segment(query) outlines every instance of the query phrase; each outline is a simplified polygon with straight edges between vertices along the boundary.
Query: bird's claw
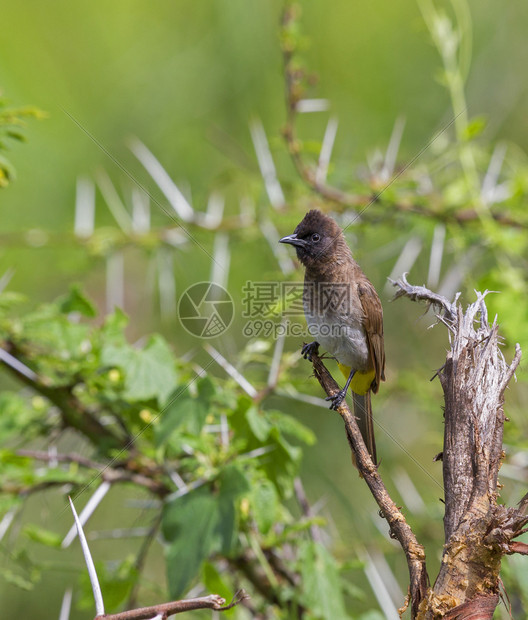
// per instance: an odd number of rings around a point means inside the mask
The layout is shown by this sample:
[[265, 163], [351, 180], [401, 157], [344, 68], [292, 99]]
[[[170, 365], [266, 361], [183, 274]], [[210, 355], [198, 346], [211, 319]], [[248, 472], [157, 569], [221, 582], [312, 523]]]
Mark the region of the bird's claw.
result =
[[309, 359], [307, 360], [312, 361], [312, 354], [318, 354], [319, 343], [315, 341], [304, 344], [301, 350], [301, 353], [304, 359]]
[[333, 396], [329, 396], [324, 399], [327, 401], [332, 401], [330, 407], [331, 410], [337, 410], [342, 403], [346, 396], [346, 390], [342, 389], [334, 395]]

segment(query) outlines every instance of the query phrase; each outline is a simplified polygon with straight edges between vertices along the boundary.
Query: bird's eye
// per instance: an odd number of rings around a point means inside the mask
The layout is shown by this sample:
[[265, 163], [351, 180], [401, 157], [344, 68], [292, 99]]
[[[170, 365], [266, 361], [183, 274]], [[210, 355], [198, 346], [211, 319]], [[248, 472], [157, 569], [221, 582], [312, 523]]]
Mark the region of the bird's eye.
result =
[[311, 238], [312, 242], [319, 242], [320, 239], [320, 235], [318, 233], [314, 233]]

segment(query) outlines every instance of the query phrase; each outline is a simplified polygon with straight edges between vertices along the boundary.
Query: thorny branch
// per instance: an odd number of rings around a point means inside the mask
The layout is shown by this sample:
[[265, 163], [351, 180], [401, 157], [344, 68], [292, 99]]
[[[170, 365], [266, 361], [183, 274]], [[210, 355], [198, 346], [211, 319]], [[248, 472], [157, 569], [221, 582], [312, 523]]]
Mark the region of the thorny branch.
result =
[[28, 457], [37, 460], [49, 462], [58, 461], [56, 462], [76, 463], [85, 467], [99, 471], [102, 480], [111, 483], [126, 482], [130, 482], [143, 487], [160, 497], [167, 495], [170, 490], [163, 482], [158, 479], [160, 475], [151, 468], [140, 473], [129, 471], [125, 468], [113, 468], [101, 463], [96, 462], [77, 454], [58, 454], [35, 450], [22, 449], [17, 451], [17, 455]]
[[[318, 168], [306, 162], [302, 150], [302, 143], [297, 134], [296, 121], [304, 93], [304, 83], [314, 81], [296, 61], [296, 46], [295, 37], [288, 36], [289, 30], [294, 30], [300, 9], [297, 3], [289, 2], [283, 12], [282, 21], [283, 40], [282, 47], [285, 87], [286, 111], [286, 122], [282, 132], [291, 158], [302, 181], [324, 200], [332, 202], [335, 210], [360, 209], [362, 216], [367, 207], [384, 199], [383, 192], [397, 177], [402, 175], [410, 164], [396, 172], [383, 186], [379, 186], [379, 180], [374, 179], [371, 192], [362, 194], [351, 193], [329, 184], [318, 173]], [[388, 199], [392, 213], [412, 214], [435, 219], [443, 223], [454, 223], [460, 225], [481, 221], [481, 215], [477, 209], [469, 208], [455, 210], [446, 205], [441, 195], [431, 193], [427, 197], [427, 201], [416, 191], [412, 196], [406, 196], [401, 199]], [[488, 217], [500, 225], [517, 229], [528, 229], [528, 221], [512, 217], [503, 210], [490, 212]], [[386, 218], [388, 213], [383, 213]]]

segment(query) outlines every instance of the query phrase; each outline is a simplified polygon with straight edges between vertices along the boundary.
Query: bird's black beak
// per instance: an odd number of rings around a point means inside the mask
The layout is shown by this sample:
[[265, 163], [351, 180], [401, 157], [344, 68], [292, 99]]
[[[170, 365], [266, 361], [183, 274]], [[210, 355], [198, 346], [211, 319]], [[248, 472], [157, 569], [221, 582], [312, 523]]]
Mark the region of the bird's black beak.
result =
[[306, 241], [302, 239], [299, 239], [295, 233], [292, 234], [284, 237], [279, 240], [279, 243], [283, 243], [290, 244], [294, 246], [303, 247], [305, 247], [306, 243]]

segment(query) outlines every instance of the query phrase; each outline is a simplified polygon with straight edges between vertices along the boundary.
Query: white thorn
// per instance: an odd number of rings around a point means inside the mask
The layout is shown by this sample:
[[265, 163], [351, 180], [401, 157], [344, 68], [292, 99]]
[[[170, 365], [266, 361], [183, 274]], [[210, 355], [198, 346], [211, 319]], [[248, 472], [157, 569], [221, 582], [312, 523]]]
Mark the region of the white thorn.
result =
[[196, 220], [199, 225], [205, 228], [214, 229], [218, 227], [221, 223], [225, 204], [224, 196], [218, 192], [212, 192], [209, 198], [205, 214], [198, 212], [196, 214]]
[[171, 249], [161, 247], [157, 253], [158, 283], [160, 310], [161, 317], [163, 321], [168, 321], [174, 318], [176, 314], [176, 284], [174, 275], [173, 260], [173, 254]]
[[14, 518], [17, 511], [16, 507], [8, 511], [4, 516], [0, 522], [0, 542], [7, 532], [12, 523]]
[[[92, 514], [104, 497], [110, 488], [110, 483], [104, 480], [91, 497], [81, 512], [81, 514], [78, 518], [81, 528], [85, 525]], [[76, 537], [78, 528], [74, 524], [61, 543], [61, 548], [68, 548]]]
[[446, 228], [444, 224], [438, 224], [434, 230], [430, 256], [429, 269], [427, 279], [427, 287], [432, 290], [436, 289], [440, 278], [441, 268], [444, 246], [446, 232]]
[[277, 339], [272, 360], [270, 367], [267, 384], [268, 388], [276, 385], [278, 379], [280, 367], [280, 363], [284, 346], [285, 336], [285, 326], [282, 321], [282, 328]]
[[64, 593], [63, 597], [60, 611], [59, 620], [69, 620], [71, 608], [72, 596], [72, 588], [68, 588]]
[[295, 108], [298, 113], [312, 113], [323, 112], [328, 110], [330, 105], [328, 100], [320, 98], [321, 99], [312, 98], [314, 99], [302, 99], [297, 102]]
[[418, 514], [424, 514], [426, 511], [426, 507], [422, 498], [407, 471], [400, 466], [393, 474], [393, 481], [404, 502], [406, 507], [412, 512]]
[[250, 124], [250, 131], [254, 146], [260, 170], [271, 205], [277, 210], [282, 208], [285, 204], [285, 198], [280, 184], [277, 178], [275, 167], [269, 147], [268, 141], [262, 124], [259, 119], [254, 119]]
[[222, 414], [220, 419], [221, 421], [220, 428], [221, 426], [220, 435], [221, 443], [223, 447], [229, 447], [229, 427], [227, 417], [225, 414]]
[[211, 268], [210, 281], [226, 289], [229, 272], [230, 260], [229, 235], [224, 232], [218, 232], [215, 236], [214, 242], [213, 255], [214, 259]]
[[93, 233], [94, 229], [95, 207], [95, 187], [93, 182], [89, 179], [85, 177], [81, 177], [77, 178], [76, 191], [74, 229], [74, 234], [79, 237], [84, 238], [90, 237]]
[[147, 171], [164, 195], [178, 216], [185, 222], [190, 222], [194, 220], [195, 212], [183, 194], [171, 178], [165, 169], [157, 159], [145, 145], [137, 139], [132, 139], [129, 146], [131, 150]]
[[328, 121], [323, 140], [315, 176], [316, 183], [321, 184], [325, 182], [327, 177], [328, 169], [335, 140], [337, 132], [338, 124], [337, 118], [331, 117]]
[[284, 245], [279, 243], [279, 234], [273, 223], [269, 219], [265, 219], [260, 222], [260, 228], [276, 259], [282, 272], [286, 275], [294, 271], [295, 271], [295, 265], [287, 249]]
[[231, 365], [214, 347], [209, 344], [205, 344], [204, 347], [209, 354], [238, 384], [247, 394], [253, 398], [257, 395], [257, 391], [242, 374]]
[[167, 496], [164, 501], [166, 502], [170, 502], [176, 499], [186, 495], [193, 490], [195, 490], [200, 487], [207, 483], [209, 481], [203, 478], [197, 480], [173, 493]]
[[105, 201], [116, 222], [123, 232], [128, 233], [132, 231], [132, 223], [131, 218], [117, 191], [110, 178], [105, 171], [101, 169], [97, 174], [97, 183]]
[[396, 121], [389, 142], [385, 156], [382, 171], [380, 176], [382, 181], [388, 181], [392, 176], [394, 172], [397, 157], [405, 124], [405, 120], [403, 117], [399, 117]]
[[482, 183], [481, 194], [481, 198], [485, 204], [490, 205], [497, 201], [498, 203], [496, 192], [498, 179], [506, 153], [507, 148], [505, 144], [497, 144], [490, 159], [488, 168]]
[[383, 578], [373, 560], [365, 548], [358, 550], [358, 556], [365, 563], [364, 571], [386, 619], [389, 620], [399, 620], [400, 617], [390, 595]]
[[115, 307], [124, 308], [124, 257], [122, 252], [114, 252], [107, 257], [106, 264], [106, 308], [108, 313], [112, 313]]
[[31, 369], [17, 359], [5, 350], [0, 348], [0, 360], [12, 368], [19, 373], [23, 375], [29, 379], [33, 381], [38, 381], [38, 375]]
[[438, 290], [438, 294], [450, 300], [452, 297], [459, 288], [460, 284], [473, 265], [477, 250], [474, 246], [458, 260], [456, 260], [452, 267], [449, 270], [440, 284]]
[[[399, 256], [389, 277], [389, 278], [394, 280], [401, 276], [402, 273], [406, 273], [410, 271], [421, 251], [422, 247], [422, 240], [418, 237], [411, 237], [404, 246]], [[391, 295], [393, 291], [393, 287], [388, 280], [384, 290], [387, 294]]]
[[150, 200], [148, 195], [142, 190], [136, 187], [132, 187], [132, 226], [135, 233], [143, 234], [149, 232], [150, 228]]
[[69, 498], [70, 505], [74, 516], [75, 523], [89, 575], [94, 597], [96, 610], [96, 615], [105, 615], [103, 599], [97, 575], [93, 561], [83, 529], [81, 521], [77, 514], [72, 500]]

